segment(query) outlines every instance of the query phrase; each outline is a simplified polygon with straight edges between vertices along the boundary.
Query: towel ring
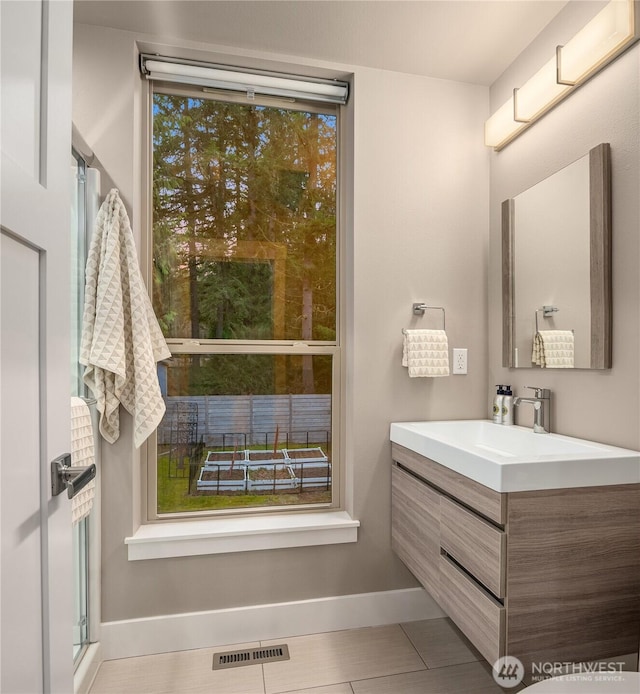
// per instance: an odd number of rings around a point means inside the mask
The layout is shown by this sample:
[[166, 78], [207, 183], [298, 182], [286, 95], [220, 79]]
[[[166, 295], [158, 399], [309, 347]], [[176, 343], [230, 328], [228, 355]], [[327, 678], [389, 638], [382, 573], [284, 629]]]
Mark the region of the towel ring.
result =
[[549, 305], [545, 305], [541, 308], [535, 310], [535, 317], [536, 333], [539, 332], [538, 319], [538, 313], [543, 311], [543, 317], [546, 318], [550, 317], [554, 312], [558, 312], [559, 310], [557, 307]]
[[442, 318], [443, 322], [442, 330], [445, 330], [446, 322], [446, 315], [444, 307], [429, 306], [424, 303], [420, 302], [418, 303], [413, 303], [412, 309], [414, 315], [423, 316], [426, 310], [441, 310], [443, 314]]

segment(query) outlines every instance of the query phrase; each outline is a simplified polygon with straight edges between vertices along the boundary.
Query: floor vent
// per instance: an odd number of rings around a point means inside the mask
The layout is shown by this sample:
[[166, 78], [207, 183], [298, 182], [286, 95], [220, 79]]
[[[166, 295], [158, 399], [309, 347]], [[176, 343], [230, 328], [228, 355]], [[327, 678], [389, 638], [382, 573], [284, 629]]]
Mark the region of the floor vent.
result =
[[212, 669], [215, 670], [272, 662], [281, 661], [290, 659], [288, 646], [285, 644], [269, 647], [258, 647], [244, 650], [232, 651], [214, 654], [213, 659], [213, 665]]

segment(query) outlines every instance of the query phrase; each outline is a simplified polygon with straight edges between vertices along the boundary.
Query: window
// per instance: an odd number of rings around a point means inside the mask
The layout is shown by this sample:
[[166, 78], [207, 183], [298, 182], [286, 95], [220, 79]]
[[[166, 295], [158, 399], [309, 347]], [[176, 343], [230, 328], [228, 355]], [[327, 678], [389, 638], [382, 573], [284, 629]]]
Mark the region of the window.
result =
[[263, 509], [337, 507], [339, 471], [337, 434], [340, 358], [337, 305], [337, 163], [338, 117], [337, 107], [243, 98], [155, 85], [152, 96], [152, 144], [153, 158], [152, 287], [154, 309], [173, 355], [158, 367], [167, 412], [148, 451], [150, 517]]

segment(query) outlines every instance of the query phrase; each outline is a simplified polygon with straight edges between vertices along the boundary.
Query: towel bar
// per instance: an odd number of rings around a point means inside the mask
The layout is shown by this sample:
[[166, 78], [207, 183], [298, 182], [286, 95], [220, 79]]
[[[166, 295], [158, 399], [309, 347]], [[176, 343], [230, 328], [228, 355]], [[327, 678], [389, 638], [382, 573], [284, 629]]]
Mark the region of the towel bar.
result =
[[412, 308], [414, 315], [423, 316], [426, 310], [441, 310], [443, 314], [443, 324], [442, 329], [445, 329], [446, 316], [444, 307], [429, 306], [424, 303], [420, 302], [418, 303], [413, 303]]

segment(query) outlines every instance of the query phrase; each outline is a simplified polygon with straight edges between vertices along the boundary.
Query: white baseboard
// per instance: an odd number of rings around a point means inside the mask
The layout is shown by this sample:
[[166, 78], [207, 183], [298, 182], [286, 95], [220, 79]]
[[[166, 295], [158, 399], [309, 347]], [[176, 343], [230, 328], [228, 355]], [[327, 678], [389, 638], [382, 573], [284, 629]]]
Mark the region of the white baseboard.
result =
[[102, 659], [107, 660], [174, 651], [221, 646], [338, 630], [444, 617], [443, 613], [428, 593], [421, 588], [399, 590], [341, 596], [283, 603], [261, 605], [102, 623], [101, 628]]

